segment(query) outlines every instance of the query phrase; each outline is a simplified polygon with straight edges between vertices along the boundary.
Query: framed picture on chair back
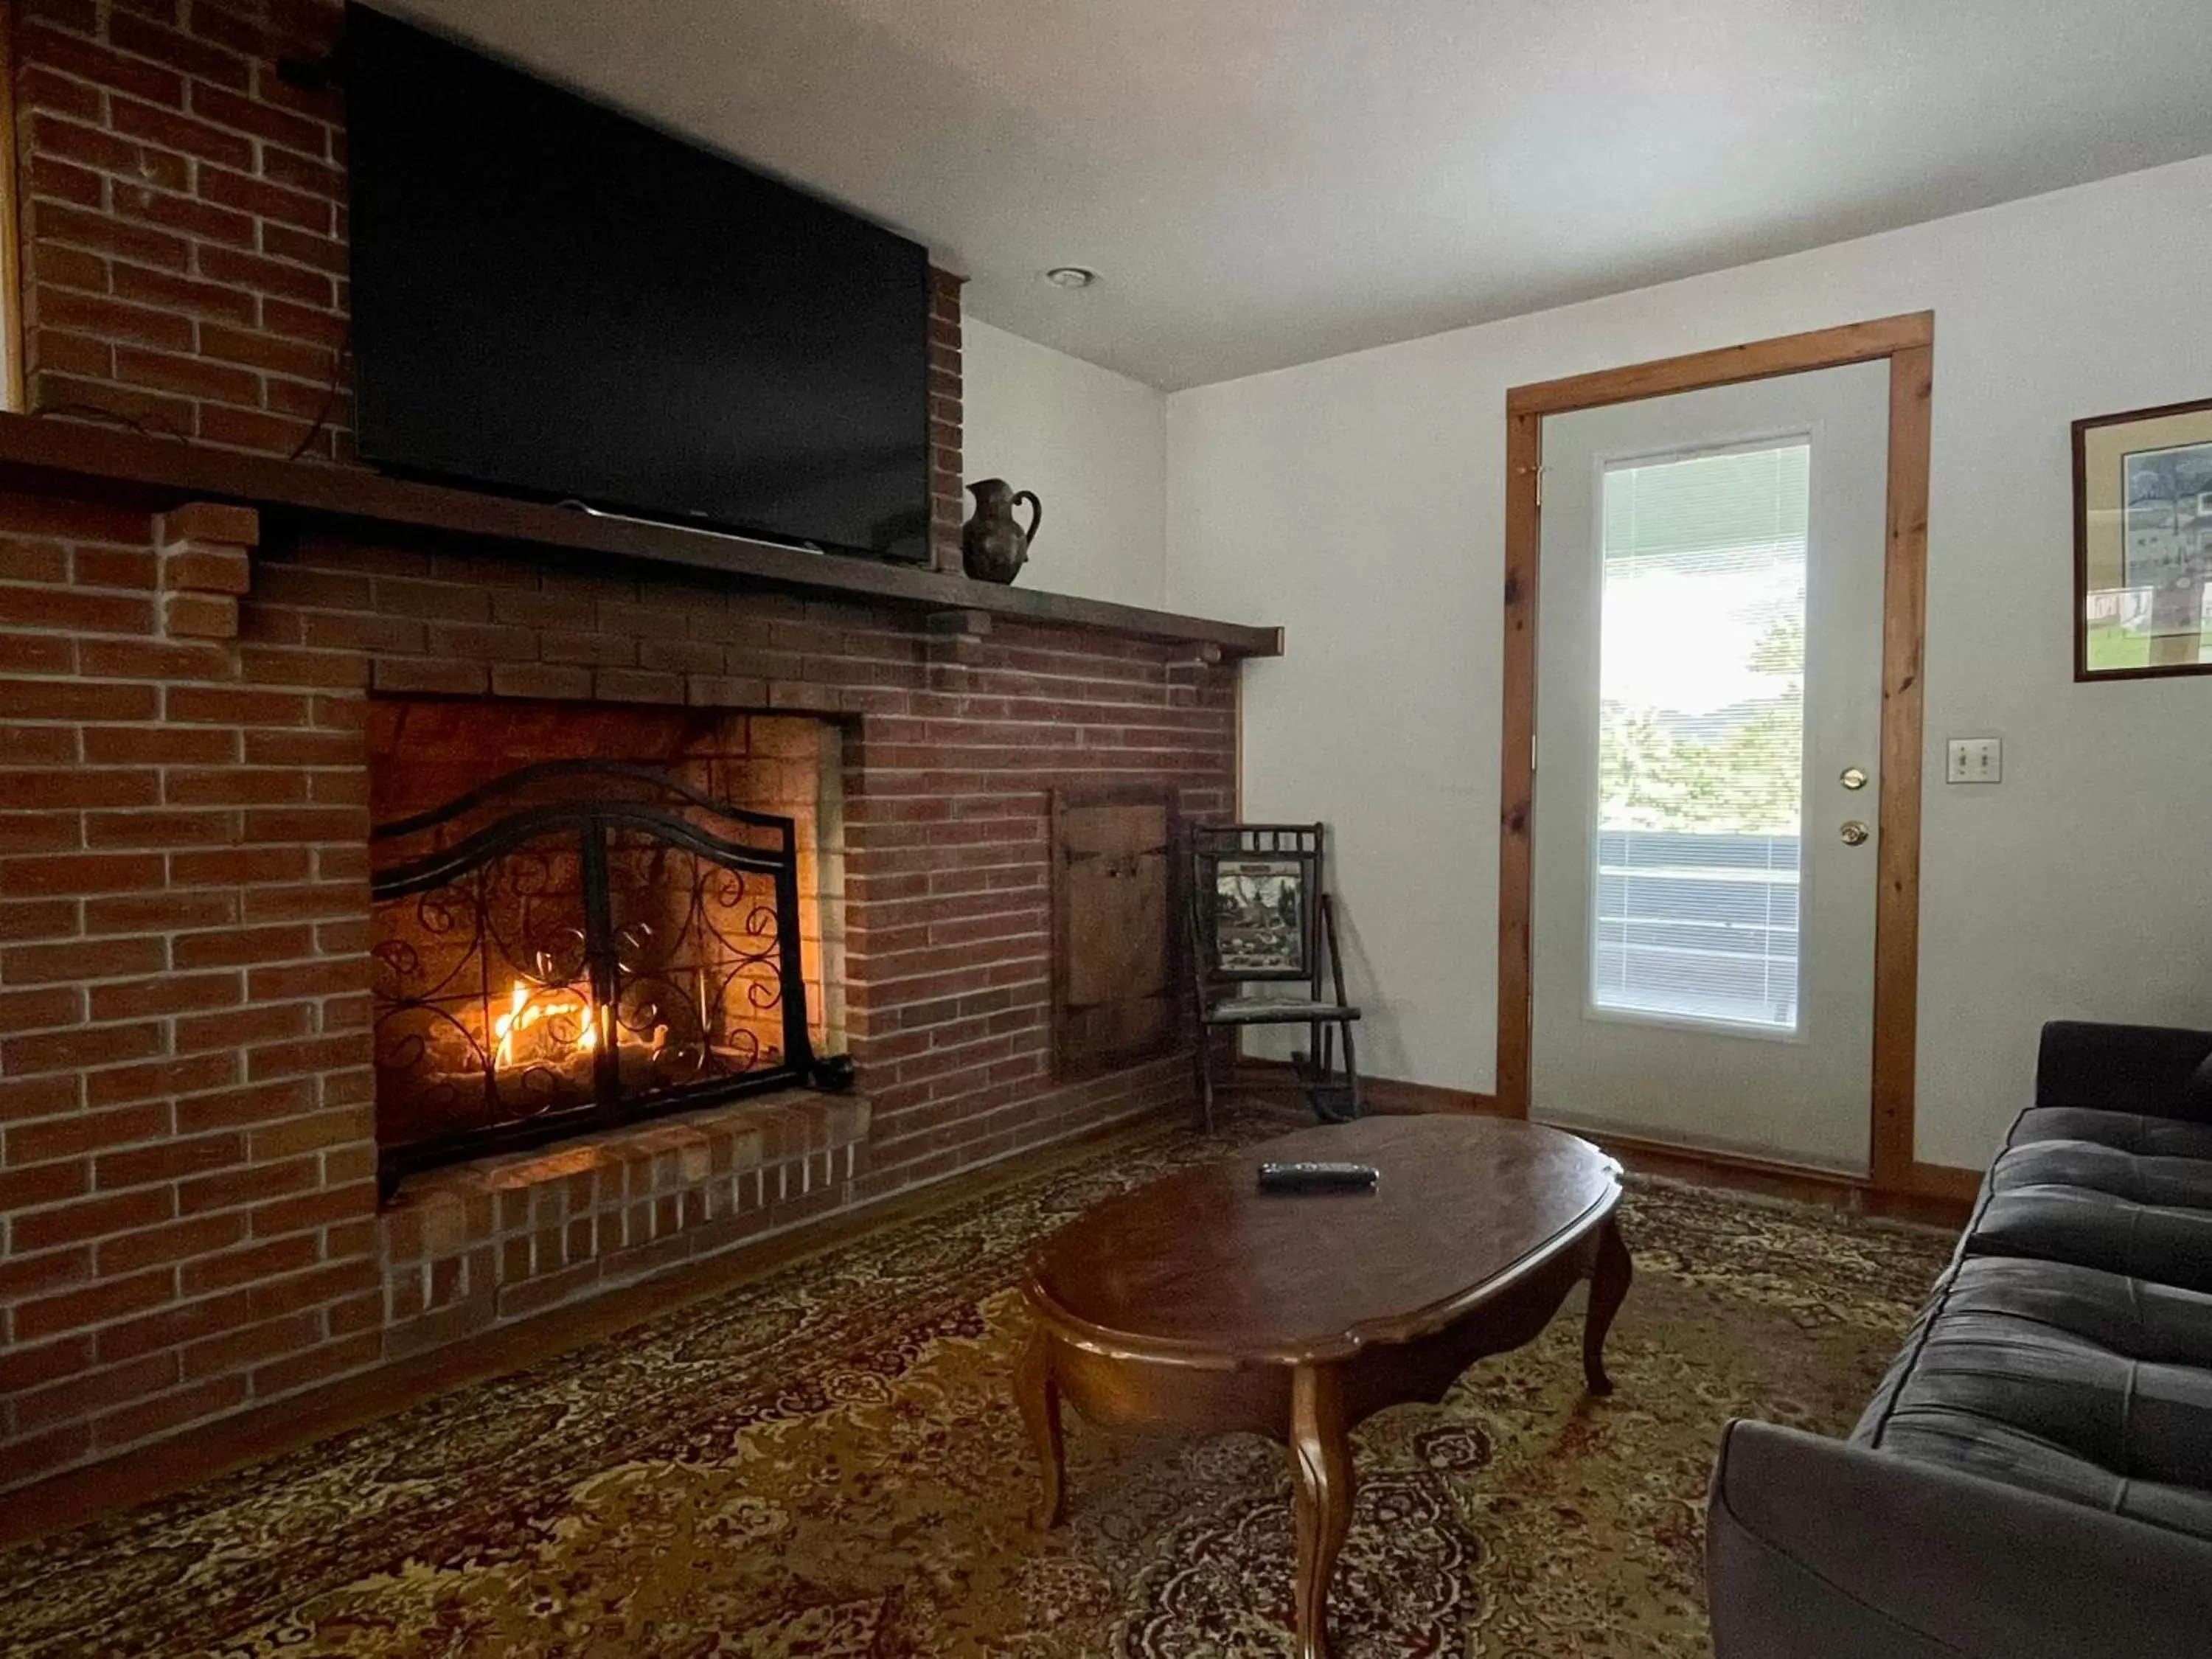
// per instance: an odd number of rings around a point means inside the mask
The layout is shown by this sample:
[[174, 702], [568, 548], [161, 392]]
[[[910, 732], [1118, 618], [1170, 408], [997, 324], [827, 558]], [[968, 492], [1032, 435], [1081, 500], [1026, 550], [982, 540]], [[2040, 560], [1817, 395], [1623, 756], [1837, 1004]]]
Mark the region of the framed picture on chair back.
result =
[[1304, 921], [1307, 913], [1305, 866], [1298, 858], [1220, 858], [1213, 866], [1214, 944], [1221, 971], [1252, 976], [1304, 977], [1308, 971], [1309, 943]]

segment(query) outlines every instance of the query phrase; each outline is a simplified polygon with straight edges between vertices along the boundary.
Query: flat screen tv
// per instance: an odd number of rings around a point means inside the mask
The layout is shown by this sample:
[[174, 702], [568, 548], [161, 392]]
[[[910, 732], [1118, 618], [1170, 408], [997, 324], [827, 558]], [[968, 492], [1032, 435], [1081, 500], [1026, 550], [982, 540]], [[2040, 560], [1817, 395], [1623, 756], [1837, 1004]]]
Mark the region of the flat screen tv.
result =
[[922, 246], [754, 172], [428, 33], [354, 5], [346, 40], [357, 442], [363, 459], [390, 471], [882, 557], [922, 559], [927, 553], [927, 260]]

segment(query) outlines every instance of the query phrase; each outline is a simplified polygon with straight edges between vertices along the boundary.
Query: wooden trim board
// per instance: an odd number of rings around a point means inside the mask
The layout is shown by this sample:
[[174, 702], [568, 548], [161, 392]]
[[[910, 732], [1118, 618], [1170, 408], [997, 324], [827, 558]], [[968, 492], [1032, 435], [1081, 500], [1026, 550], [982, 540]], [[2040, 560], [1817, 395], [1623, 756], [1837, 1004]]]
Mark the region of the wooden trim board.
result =
[[1363, 1086], [1370, 1110], [1389, 1115], [1443, 1113], [1477, 1115], [1499, 1115], [1494, 1095], [1395, 1079], [1364, 1079]]
[[1870, 1173], [1877, 1189], [1893, 1191], [1909, 1188], [1915, 1157], [1915, 1098], [1923, 710], [1923, 666], [1933, 367], [1933, 340], [1904, 347], [1891, 356], [1878, 824]]
[[1497, 1099], [1510, 1115], [1526, 1116], [1531, 1064], [1533, 823], [1535, 740], [1536, 611], [1540, 538], [1540, 417], [1531, 412], [1508, 416], [1508, 466], [1502, 660], [1504, 688], [1501, 726], [1498, 1000], [1494, 1088]]
[[[1850, 1211], [1950, 1226], [1962, 1224], [1980, 1188], [1978, 1170], [1916, 1164], [1910, 1183], [1901, 1191], [1881, 1190], [1869, 1178], [1718, 1151], [1662, 1144], [1591, 1131], [1569, 1130], [1619, 1158], [1632, 1172], [1650, 1174], [1717, 1188], [1831, 1205]], [[1370, 1111], [1385, 1115], [1427, 1113], [1510, 1115], [1493, 1095], [1399, 1079], [1364, 1079]], [[1286, 1062], [1250, 1059], [1238, 1067], [1249, 1084], [1293, 1091], [1296, 1078]]]
[[1916, 1162], [1912, 1163], [1905, 1186], [1910, 1192], [1932, 1200], [1946, 1200], [1970, 1206], [1978, 1194], [1984, 1178], [1983, 1171], [1960, 1167]]
[[1541, 420], [1545, 416], [1886, 358], [1890, 368], [1878, 865], [1870, 1190], [1896, 1195], [1921, 1191], [1924, 1170], [1914, 1158], [1924, 597], [1935, 318], [1925, 311], [1513, 388], [1508, 394], [1504, 610], [1496, 1093], [1501, 1111], [1525, 1117], [1529, 1105], [1536, 623], [1540, 588]]
[[[1362, 1086], [1368, 1110], [1374, 1115], [1456, 1114], [1499, 1115], [1494, 1095], [1395, 1079], [1362, 1077]], [[1240, 1059], [1227, 1087], [1258, 1085], [1291, 1091], [1300, 1088], [1293, 1067], [1286, 1061], [1261, 1058]]]
[[1981, 1180], [1975, 1171], [1944, 1170], [1943, 1176], [1960, 1179], [1895, 1189], [1881, 1187], [1871, 1180], [1761, 1159], [1602, 1134], [1585, 1136], [1617, 1158], [1629, 1171], [1771, 1197], [1828, 1204], [1850, 1212], [1952, 1228], [1962, 1226], [1968, 1217]]
[[1507, 416], [1542, 416], [1893, 356], [1902, 350], [1933, 346], [1935, 313], [1920, 312], [1750, 343], [1512, 388], [1507, 394]]

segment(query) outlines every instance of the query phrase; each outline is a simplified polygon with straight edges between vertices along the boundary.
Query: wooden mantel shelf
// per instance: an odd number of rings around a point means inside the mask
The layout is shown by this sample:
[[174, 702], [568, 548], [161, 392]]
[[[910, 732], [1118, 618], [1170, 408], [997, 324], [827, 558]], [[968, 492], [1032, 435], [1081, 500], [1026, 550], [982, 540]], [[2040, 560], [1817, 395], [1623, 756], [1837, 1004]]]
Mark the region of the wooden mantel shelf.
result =
[[930, 612], [955, 611], [1106, 631], [1135, 638], [1210, 647], [1229, 658], [1281, 655], [1283, 631], [986, 583], [920, 568], [810, 552], [744, 538], [592, 515], [580, 510], [459, 489], [387, 478], [362, 469], [264, 458], [49, 418], [0, 413], [0, 487], [46, 493], [88, 493], [160, 509], [200, 499], [248, 504], [280, 523], [348, 523], [403, 526], [502, 543], [517, 543], [718, 571], [769, 588]]

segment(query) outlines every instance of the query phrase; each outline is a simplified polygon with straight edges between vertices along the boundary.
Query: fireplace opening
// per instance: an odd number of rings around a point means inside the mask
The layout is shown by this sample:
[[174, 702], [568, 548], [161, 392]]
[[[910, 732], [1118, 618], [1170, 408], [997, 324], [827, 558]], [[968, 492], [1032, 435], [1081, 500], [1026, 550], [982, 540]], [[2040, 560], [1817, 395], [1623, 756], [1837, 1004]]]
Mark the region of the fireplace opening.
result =
[[732, 773], [694, 741], [690, 757], [658, 764], [593, 757], [525, 763], [424, 810], [383, 819], [372, 833], [372, 943], [375, 1079], [381, 1177], [388, 1192], [407, 1173], [800, 1083], [834, 1088], [849, 1084], [849, 1065], [817, 1053], [825, 1024], [811, 1006], [807, 936], [824, 932], [802, 888], [817, 887], [823, 858], [797, 817], [737, 804], [708, 791]]

